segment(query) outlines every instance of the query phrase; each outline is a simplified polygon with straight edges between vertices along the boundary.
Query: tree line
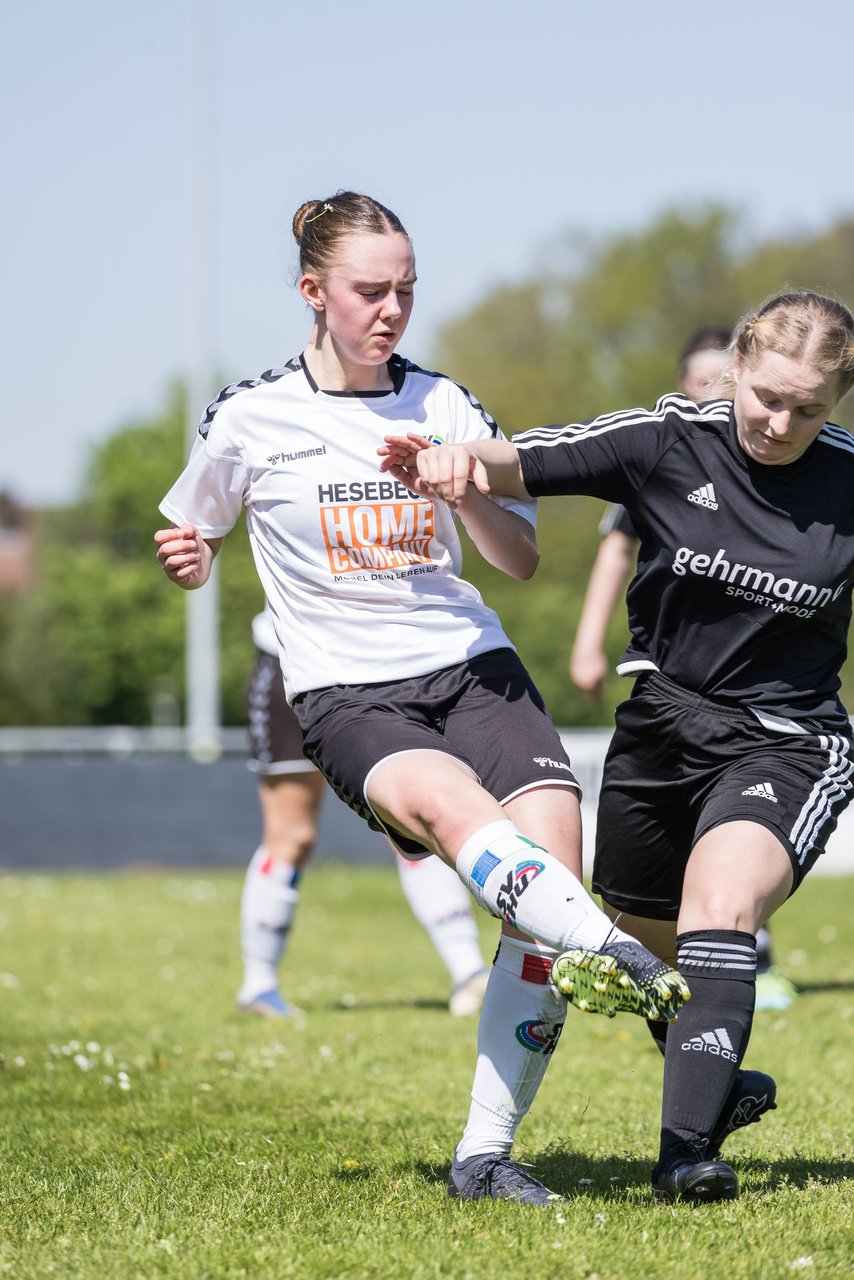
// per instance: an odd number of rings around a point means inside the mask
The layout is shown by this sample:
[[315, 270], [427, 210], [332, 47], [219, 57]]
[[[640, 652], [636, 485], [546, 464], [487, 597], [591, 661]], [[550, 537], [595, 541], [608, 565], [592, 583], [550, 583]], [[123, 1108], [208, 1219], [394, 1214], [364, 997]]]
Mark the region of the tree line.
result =
[[[447, 373], [471, 389], [508, 434], [546, 422], [581, 421], [616, 408], [649, 404], [674, 385], [677, 356], [689, 332], [705, 323], [731, 324], [764, 297], [785, 287], [818, 289], [854, 303], [854, 220], [843, 220], [822, 233], [752, 241], [739, 214], [723, 207], [665, 210], [642, 229], [594, 239], [566, 234], [549, 247], [549, 265], [520, 282], [500, 286], [441, 330], [429, 361], [413, 352], [415, 359]], [[0, 596], [0, 723], [8, 725], [137, 725], [181, 720], [184, 691], [184, 597], [156, 570], [151, 533], [158, 524], [157, 504], [181, 470], [186, 453], [184, 390], [175, 385], [154, 417], [125, 425], [93, 450], [78, 502], [39, 513], [35, 586], [25, 593]], [[505, 579], [468, 547], [463, 570], [500, 615], [560, 725], [610, 725], [613, 706], [628, 690], [615, 675], [608, 683], [601, 704], [591, 704], [568, 680], [567, 662], [588, 573], [596, 551], [602, 503], [581, 497], [542, 502], [537, 530], [543, 558], [537, 575], [527, 584]], [[223, 717], [226, 724], [243, 724], [245, 683], [253, 659], [249, 622], [262, 603], [243, 524], [228, 537], [221, 559], [220, 625]], [[626, 638], [625, 612], [619, 610], [609, 633], [609, 651], [616, 659]], [[854, 429], [854, 394], [833, 419]], [[842, 700], [854, 711], [854, 676], [846, 674]]]

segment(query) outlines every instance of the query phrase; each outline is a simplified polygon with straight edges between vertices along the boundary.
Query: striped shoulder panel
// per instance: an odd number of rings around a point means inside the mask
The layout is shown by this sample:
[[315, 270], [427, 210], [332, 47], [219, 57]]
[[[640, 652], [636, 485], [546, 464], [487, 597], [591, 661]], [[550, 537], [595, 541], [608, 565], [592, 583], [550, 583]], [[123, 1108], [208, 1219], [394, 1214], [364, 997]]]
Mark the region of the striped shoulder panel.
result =
[[854, 435], [847, 429], [831, 423], [826, 423], [818, 435], [818, 440], [822, 443], [841, 449], [854, 455]]
[[499, 435], [499, 427], [493, 418], [466, 388], [447, 375], [434, 371], [424, 369], [405, 357], [395, 356], [391, 358], [401, 371], [401, 385], [403, 377], [408, 373], [420, 375], [428, 378], [439, 379], [449, 382], [461, 392], [475, 410], [480, 414], [490, 430], [493, 437]]
[[299, 358], [295, 357], [282, 367], [268, 370], [261, 374], [258, 378], [243, 380], [229, 385], [222, 390], [214, 401], [208, 406], [199, 423], [198, 431], [202, 438], [206, 438], [209, 432], [215, 415], [222, 405], [242, 391], [250, 389], [266, 383], [272, 383], [289, 373], [300, 372], [301, 368]]
[[712, 422], [727, 422], [733, 406], [729, 400], [711, 401], [701, 406], [677, 393], [670, 393], [659, 398], [653, 410], [639, 407], [605, 414], [587, 423], [548, 426], [531, 429], [513, 437], [513, 444], [520, 449], [535, 447], [552, 447], [584, 438], [590, 438], [624, 427], [644, 423], [657, 426], [667, 417], [676, 417], [687, 423]]

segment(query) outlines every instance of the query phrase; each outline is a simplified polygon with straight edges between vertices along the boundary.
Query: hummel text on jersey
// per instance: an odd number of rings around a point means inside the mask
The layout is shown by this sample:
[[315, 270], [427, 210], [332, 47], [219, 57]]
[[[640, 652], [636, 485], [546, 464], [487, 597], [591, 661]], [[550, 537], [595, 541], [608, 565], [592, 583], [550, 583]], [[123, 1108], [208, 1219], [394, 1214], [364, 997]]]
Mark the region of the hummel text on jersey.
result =
[[778, 800], [770, 783], [764, 782], [750, 787], [741, 792], [742, 796], [754, 796], [778, 803]]
[[717, 510], [719, 505], [717, 501], [714, 489], [713, 484], [710, 482], [701, 486], [697, 489], [687, 495], [687, 500], [697, 505], [705, 507], [712, 510]]
[[705, 1032], [692, 1037], [680, 1046], [683, 1051], [703, 1052], [722, 1057], [726, 1060], [737, 1063], [738, 1059], [733, 1049], [731, 1040], [725, 1028], [721, 1027], [713, 1031]]
[[314, 448], [292, 452], [285, 452], [275, 453], [268, 456], [267, 461], [273, 465], [275, 465], [280, 462], [292, 462], [325, 455], [327, 450], [324, 444]]
[[791, 614], [804, 618], [811, 617], [817, 610], [836, 600], [847, 586], [844, 581], [835, 587], [827, 586], [821, 587], [786, 577], [774, 578], [774, 573], [728, 559], [726, 550], [721, 547], [713, 557], [686, 547], [679, 547], [671, 565], [673, 573], [680, 577], [689, 574], [718, 580], [726, 586], [726, 595], [742, 598], [747, 602], [769, 607], [777, 612]]

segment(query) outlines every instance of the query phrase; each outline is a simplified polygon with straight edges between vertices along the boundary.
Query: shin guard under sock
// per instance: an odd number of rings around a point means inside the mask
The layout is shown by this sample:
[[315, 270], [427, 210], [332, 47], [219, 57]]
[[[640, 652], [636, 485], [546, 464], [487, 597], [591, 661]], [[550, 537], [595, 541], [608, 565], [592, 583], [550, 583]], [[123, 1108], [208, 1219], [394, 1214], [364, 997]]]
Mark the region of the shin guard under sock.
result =
[[544, 849], [522, 835], [511, 821], [497, 820], [472, 834], [457, 855], [456, 870], [479, 904], [492, 914], [504, 919], [522, 932], [559, 952], [575, 947], [598, 951], [608, 940], [628, 940], [629, 936], [610, 921], [596, 905], [573, 873]]
[[455, 1153], [458, 1161], [476, 1154], [509, 1152], [518, 1126], [532, 1104], [562, 1030], [568, 1005], [548, 979], [554, 953], [530, 943], [503, 935], [489, 979], [478, 1028], [478, 1054], [467, 1126]]
[[746, 1051], [750, 1035], [755, 997], [756, 951], [754, 935], [737, 930], [700, 930], [683, 933], [677, 939], [677, 966], [691, 988], [691, 1001], [684, 1005], [666, 1038], [660, 1163], [664, 1163], [676, 1147], [685, 1144], [697, 1151], [697, 1158], [703, 1160], [706, 1146]]

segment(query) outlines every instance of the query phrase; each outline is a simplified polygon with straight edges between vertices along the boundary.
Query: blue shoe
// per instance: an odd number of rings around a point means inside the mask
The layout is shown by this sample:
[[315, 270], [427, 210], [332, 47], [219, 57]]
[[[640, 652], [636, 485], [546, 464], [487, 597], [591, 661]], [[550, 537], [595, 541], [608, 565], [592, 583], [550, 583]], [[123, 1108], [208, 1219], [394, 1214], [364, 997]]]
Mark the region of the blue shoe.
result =
[[277, 989], [272, 989], [255, 996], [248, 1000], [238, 999], [238, 1007], [244, 1012], [251, 1013], [273, 1019], [288, 1019], [298, 1017], [301, 1011], [286, 1001]]
[[477, 1154], [462, 1161], [454, 1160], [449, 1174], [448, 1191], [450, 1197], [463, 1200], [498, 1199], [509, 1199], [525, 1204], [549, 1207], [563, 1202], [565, 1198], [550, 1190], [505, 1154]]

